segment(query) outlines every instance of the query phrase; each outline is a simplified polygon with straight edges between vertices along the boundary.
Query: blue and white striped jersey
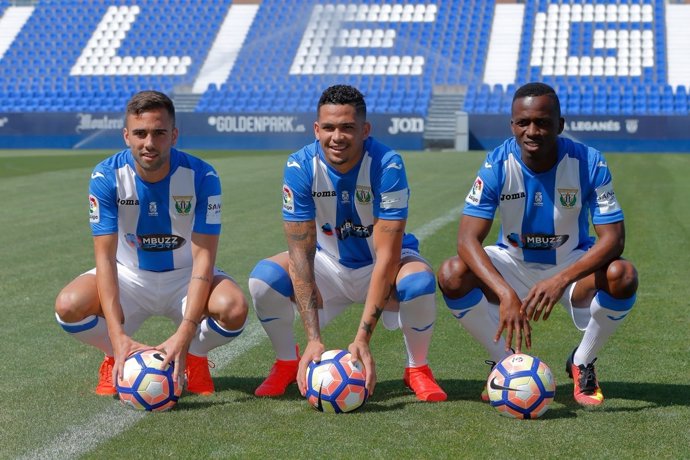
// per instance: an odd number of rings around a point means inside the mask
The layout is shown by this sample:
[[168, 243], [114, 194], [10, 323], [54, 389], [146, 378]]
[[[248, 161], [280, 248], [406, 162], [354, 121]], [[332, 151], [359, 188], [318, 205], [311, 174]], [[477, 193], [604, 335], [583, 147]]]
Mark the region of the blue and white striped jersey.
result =
[[[408, 213], [409, 191], [404, 164], [399, 154], [370, 137], [364, 142], [364, 154], [359, 164], [345, 174], [341, 174], [326, 162], [322, 148], [317, 141], [290, 155], [284, 169], [283, 200], [283, 218], [287, 221], [304, 221], [315, 220], [317, 228], [317, 246], [346, 267], [357, 268], [372, 264], [375, 258], [372, 238], [374, 219], [395, 220], [406, 220]], [[406, 234], [403, 240], [403, 248], [418, 249], [418, 240], [411, 234]]]
[[501, 226], [497, 245], [508, 249], [513, 256], [527, 262], [550, 264], [560, 263], [567, 254], [576, 249], [588, 250], [595, 241], [589, 233], [589, 217], [595, 225], [623, 221], [623, 213], [615, 196], [611, 175], [604, 157], [598, 150], [559, 136], [557, 164], [547, 172], [536, 174], [527, 168], [521, 160], [520, 149], [514, 138], [510, 138], [488, 155], [466, 199], [463, 214], [493, 220], [496, 209], [500, 210]]
[[137, 175], [134, 160], [130, 150], [126, 149], [108, 158], [97, 165], [92, 172], [89, 187], [89, 209], [92, 232], [94, 236], [118, 233], [117, 262], [129, 267], [158, 272], [192, 267], [191, 240], [192, 232], [219, 235], [221, 228], [221, 186], [219, 177], [211, 165], [186, 153], [173, 149], [170, 154], [171, 168], [166, 178], [156, 183], [145, 182]]

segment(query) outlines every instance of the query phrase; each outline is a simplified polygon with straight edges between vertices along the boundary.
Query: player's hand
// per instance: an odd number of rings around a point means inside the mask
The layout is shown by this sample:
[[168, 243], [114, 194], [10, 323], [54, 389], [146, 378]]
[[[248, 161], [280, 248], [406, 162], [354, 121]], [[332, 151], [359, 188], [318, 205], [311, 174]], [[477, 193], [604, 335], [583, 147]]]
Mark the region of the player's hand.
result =
[[[527, 316], [521, 313], [520, 309], [521, 303], [516, 295], [508, 301], [500, 303], [499, 310], [499, 326], [493, 341], [498, 342], [503, 331], [506, 331], [505, 342], [506, 347], [504, 351], [508, 352], [512, 349], [517, 353], [521, 353], [523, 338], [527, 349], [531, 349], [531, 328]], [[511, 345], [515, 336], [515, 346]]]
[[155, 349], [164, 353], [165, 357], [161, 366], [164, 370], [171, 361], [175, 362], [173, 373], [173, 379], [178, 381], [182, 385], [182, 379], [184, 375], [184, 371], [186, 366], [186, 358], [189, 346], [194, 335], [190, 335], [179, 328], [174, 334], [165, 341], [156, 347]]
[[371, 354], [369, 345], [366, 341], [360, 340], [356, 340], [347, 347], [353, 362], [361, 362], [364, 368], [366, 377], [365, 380], [365, 386], [368, 391], [369, 396], [373, 396], [376, 383], [376, 376], [375, 363]]
[[127, 358], [136, 351], [153, 348], [152, 347], [141, 343], [134, 340], [130, 337], [124, 334], [123, 334], [114, 340], [111, 338], [115, 362], [113, 368], [113, 375], [112, 373], [113, 382], [118, 382], [119, 376], [124, 374], [124, 364]]
[[307, 388], [306, 381], [307, 368], [312, 361], [317, 363], [321, 361], [321, 356], [325, 350], [324, 344], [321, 341], [313, 340], [308, 342], [300, 360], [298, 367], [297, 378], [297, 382], [300, 393], [305, 396]]
[[538, 321], [540, 317], [547, 320], [553, 308], [563, 295], [568, 284], [564, 282], [557, 276], [536, 283], [531, 289], [527, 296], [521, 303], [520, 312], [530, 320]]

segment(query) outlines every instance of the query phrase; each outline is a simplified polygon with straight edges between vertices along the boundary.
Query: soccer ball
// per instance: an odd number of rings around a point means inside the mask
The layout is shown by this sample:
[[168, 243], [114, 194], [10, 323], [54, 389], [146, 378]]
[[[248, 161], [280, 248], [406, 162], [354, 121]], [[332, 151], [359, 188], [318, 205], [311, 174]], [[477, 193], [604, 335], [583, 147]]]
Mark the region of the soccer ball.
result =
[[369, 395], [365, 385], [365, 371], [360, 362], [352, 363], [350, 353], [345, 350], [330, 350], [323, 353], [319, 363], [311, 362], [308, 367], [307, 374], [307, 385], [306, 398], [313, 407], [322, 412], [341, 413], [353, 411], [363, 405]]
[[514, 354], [507, 357], [497, 364], [489, 375], [487, 382], [487, 389], [491, 405], [497, 409], [502, 415], [522, 419], [531, 419], [538, 418], [546, 412], [555, 395], [555, 380], [549, 367], [542, 361], [535, 357], [525, 354]]
[[120, 399], [123, 404], [138, 410], [153, 411], [163, 411], [171, 409], [177, 403], [183, 388], [173, 378], [174, 362], [170, 362], [166, 369], [161, 369], [161, 365], [165, 357], [163, 353], [154, 349], [149, 349], [136, 352], [130, 355], [125, 362], [123, 375], [116, 384]]

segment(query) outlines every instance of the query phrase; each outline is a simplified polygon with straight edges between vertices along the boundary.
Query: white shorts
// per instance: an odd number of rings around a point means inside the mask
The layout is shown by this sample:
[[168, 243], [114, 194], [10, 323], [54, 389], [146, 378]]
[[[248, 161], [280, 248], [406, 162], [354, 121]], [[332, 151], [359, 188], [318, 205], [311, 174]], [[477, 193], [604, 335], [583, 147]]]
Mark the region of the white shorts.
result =
[[[120, 302], [125, 320], [124, 327], [125, 333], [130, 336], [139, 329], [142, 323], [151, 316], [162, 316], [170, 318], [177, 326], [181, 323], [186, 306], [187, 293], [192, 271], [192, 267], [161, 272], [133, 269], [118, 263], [117, 265]], [[221, 270], [214, 268], [214, 276], [221, 275], [231, 278]], [[84, 274], [96, 274], [95, 268]]]
[[[365, 304], [374, 264], [355, 269], [346, 267], [324, 252], [317, 250], [314, 263], [315, 278], [323, 303], [323, 308], [319, 310], [319, 321], [322, 328], [340, 314], [346, 308], [354, 303]], [[385, 311], [383, 315], [384, 326], [388, 329], [395, 329], [398, 325], [398, 311], [391, 312]], [[401, 260], [418, 260], [429, 265], [427, 261], [417, 252], [409, 249], [402, 249]]]
[[[575, 250], [562, 262], [556, 265], [526, 262], [512, 257], [508, 251], [498, 246], [492, 245], [484, 248], [493, 264], [509, 285], [513, 288], [520, 299], [524, 299], [532, 287], [538, 282], [551, 277], [560, 272], [580, 259], [587, 252], [582, 250]], [[571, 299], [576, 283], [571, 283], [566, 289], [560, 301], [572, 319], [576, 327], [581, 330], [585, 329], [590, 319], [582, 317], [574, 315]]]

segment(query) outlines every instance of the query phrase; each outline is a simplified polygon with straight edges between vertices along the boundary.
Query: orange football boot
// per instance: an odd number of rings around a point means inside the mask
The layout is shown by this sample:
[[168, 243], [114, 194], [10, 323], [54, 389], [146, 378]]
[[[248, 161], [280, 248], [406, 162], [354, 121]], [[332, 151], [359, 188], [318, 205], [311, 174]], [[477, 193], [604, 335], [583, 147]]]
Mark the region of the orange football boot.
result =
[[207, 396], [213, 394], [215, 390], [213, 381], [211, 377], [209, 367], [215, 367], [213, 363], [209, 363], [208, 358], [193, 355], [188, 352], [186, 360], [186, 368], [185, 372], [187, 379], [187, 391], [191, 393]]
[[97, 395], [110, 396], [117, 394], [117, 390], [113, 384], [112, 376], [114, 364], [114, 357], [110, 356], [105, 356], [99, 368], [99, 380], [95, 391]]
[[423, 366], [413, 368], [409, 367], [405, 368], [403, 379], [406, 386], [415, 392], [417, 399], [428, 402], [438, 402], [447, 400], [447, 394], [443, 391], [434, 378], [431, 370], [427, 364]]
[[573, 360], [575, 350], [566, 362], [566, 371], [570, 378], [574, 379], [574, 398], [580, 405], [588, 407], [599, 406], [604, 402], [604, 397], [596, 376], [594, 365], [596, 358], [590, 363], [586, 365], [574, 365]]

